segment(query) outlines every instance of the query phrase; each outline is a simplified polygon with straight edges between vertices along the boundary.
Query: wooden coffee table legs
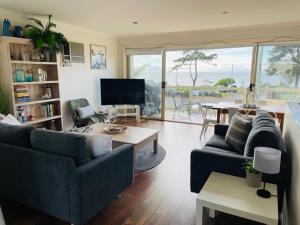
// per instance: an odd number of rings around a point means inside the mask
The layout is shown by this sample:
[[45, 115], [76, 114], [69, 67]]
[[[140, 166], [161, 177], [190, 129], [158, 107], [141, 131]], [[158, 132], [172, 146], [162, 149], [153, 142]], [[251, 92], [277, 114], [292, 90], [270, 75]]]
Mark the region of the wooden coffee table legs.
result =
[[158, 150], [158, 137], [156, 137], [156, 140], [155, 138], [153, 142], [154, 150], [154, 154], [156, 154]]

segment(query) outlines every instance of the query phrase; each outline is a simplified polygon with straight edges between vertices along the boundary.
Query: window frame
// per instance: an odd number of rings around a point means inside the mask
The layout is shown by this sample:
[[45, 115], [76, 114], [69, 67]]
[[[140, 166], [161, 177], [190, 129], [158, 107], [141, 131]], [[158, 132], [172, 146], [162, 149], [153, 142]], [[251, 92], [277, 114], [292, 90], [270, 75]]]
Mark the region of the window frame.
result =
[[[195, 45], [177, 46], [171, 47], [149, 48], [142, 48], [138, 49], [138, 48], [134, 49], [133, 51], [139, 54], [133, 54], [129, 55], [125, 53], [126, 57], [126, 78], [130, 78], [131, 60], [131, 55], [147, 55], [147, 52], [149, 52], [149, 55], [153, 55], [154, 52], [161, 51], [162, 59], [162, 81], [165, 82], [166, 80], [166, 52], [171, 51], [181, 51], [189, 49], [201, 49], [205, 50], [216, 49], [239, 48], [246, 47], [252, 47], [253, 49], [252, 53], [251, 70], [249, 78], [249, 83], [252, 83], [256, 85], [257, 81], [257, 69], [259, 57], [259, 51], [260, 47], [267, 46], [273, 46], [296, 45], [300, 45], [300, 41], [270, 41], [266, 42], [262, 42], [253, 44], [233, 44], [222, 42], [219, 44], [199, 45]], [[142, 53], [138, 53], [139, 51]]]

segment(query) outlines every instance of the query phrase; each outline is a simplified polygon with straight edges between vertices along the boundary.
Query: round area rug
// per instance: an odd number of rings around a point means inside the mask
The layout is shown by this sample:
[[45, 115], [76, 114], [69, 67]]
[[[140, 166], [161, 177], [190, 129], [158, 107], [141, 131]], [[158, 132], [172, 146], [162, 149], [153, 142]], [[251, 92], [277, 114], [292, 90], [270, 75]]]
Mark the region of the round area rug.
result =
[[158, 145], [158, 149], [157, 153], [154, 154], [153, 144], [150, 143], [150, 144], [145, 145], [143, 148], [138, 150], [136, 156], [135, 172], [142, 172], [153, 168], [160, 164], [164, 159], [166, 155], [166, 150], [160, 145]]

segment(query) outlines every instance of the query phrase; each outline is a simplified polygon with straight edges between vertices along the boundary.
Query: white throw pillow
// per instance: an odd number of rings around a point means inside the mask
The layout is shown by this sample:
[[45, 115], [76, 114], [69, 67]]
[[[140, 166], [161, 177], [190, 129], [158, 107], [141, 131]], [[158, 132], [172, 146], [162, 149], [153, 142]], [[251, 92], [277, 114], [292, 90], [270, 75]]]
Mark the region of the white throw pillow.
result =
[[11, 125], [22, 125], [13, 115], [9, 114], [8, 115], [0, 121], [2, 122], [0, 123], [3, 123]]
[[80, 118], [88, 118], [94, 115], [95, 115], [95, 113], [91, 106], [89, 104], [89, 106], [78, 108], [77, 107], [77, 111], [78, 113]]
[[103, 155], [111, 151], [112, 151], [112, 136], [101, 134], [84, 134], [86, 138], [88, 150], [89, 148], [91, 152], [93, 156], [94, 157], [98, 157]]

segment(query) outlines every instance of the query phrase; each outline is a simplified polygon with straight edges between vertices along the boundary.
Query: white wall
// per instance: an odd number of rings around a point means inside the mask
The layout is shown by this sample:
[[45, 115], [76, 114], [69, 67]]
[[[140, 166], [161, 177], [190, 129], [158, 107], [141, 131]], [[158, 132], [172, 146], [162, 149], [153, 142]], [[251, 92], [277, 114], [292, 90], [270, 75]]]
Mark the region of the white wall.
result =
[[[284, 131], [284, 139], [288, 149], [290, 156], [292, 168], [291, 169], [291, 182], [290, 193], [288, 201], [288, 210], [290, 225], [299, 225], [300, 223], [300, 188], [299, 190], [300, 184], [300, 139], [299, 141], [300, 133], [300, 129], [299, 125], [295, 122], [294, 117], [289, 109], [286, 112]], [[299, 108], [298, 110], [300, 110], [300, 106]], [[298, 119], [299, 121], [299, 114]]]
[[[73, 63], [71, 67], [59, 67], [60, 83], [60, 87], [63, 109], [63, 115], [64, 127], [65, 129], [70, 128], [73, 124], [70, 114], [68, 104], [67, 104], [70, 99], [82, 98], [87, 98], [91, 104], [96, 109], [100, 105], [99, 92], [99, 79], [105, 77], [116, 77], [118, 73], [118, 56], [117, 41], [116, 37], [98, 33], [70, 25], [54, 21], [57, 25], [57, 30], [65, 35], [69, 41], [83, 43], [85, 51], [85, 63]], [[90, 43], [106, 46], [107, 56], [107, 70], [100, 71], [98, 70], [90, 70]], [[2, 19], [7, 18], [11, 21], [12, 25], [25, 25], [29, 16], [23, 13], [4, 9], [0, 9], [0, 28], [2, 32]]]

